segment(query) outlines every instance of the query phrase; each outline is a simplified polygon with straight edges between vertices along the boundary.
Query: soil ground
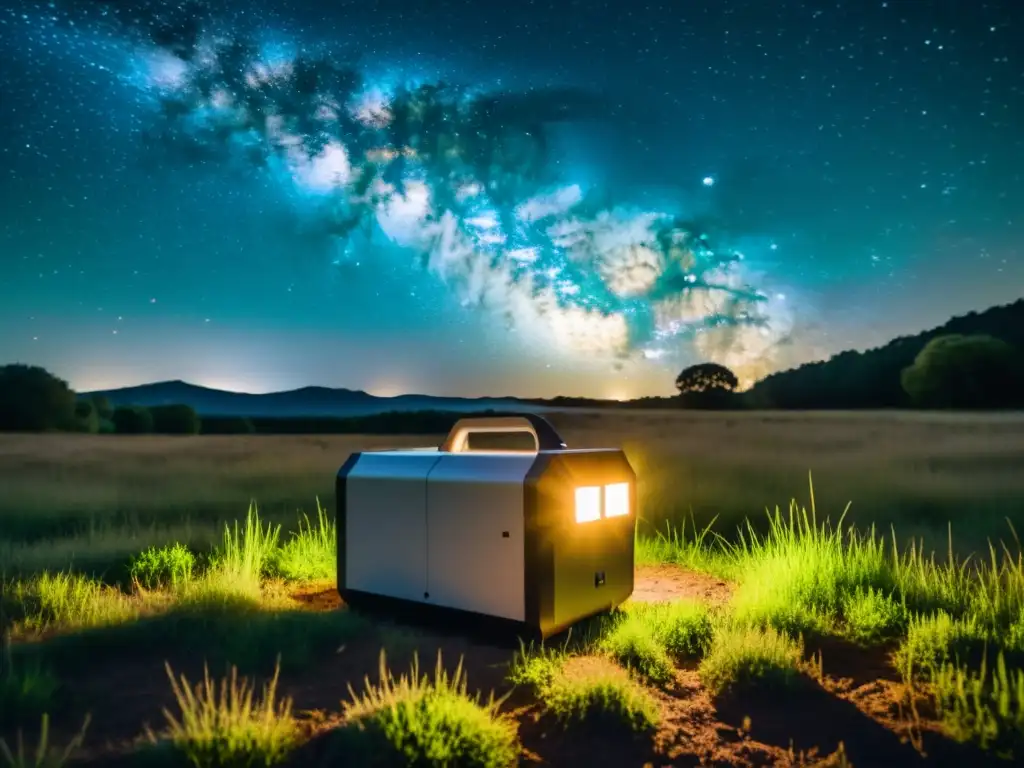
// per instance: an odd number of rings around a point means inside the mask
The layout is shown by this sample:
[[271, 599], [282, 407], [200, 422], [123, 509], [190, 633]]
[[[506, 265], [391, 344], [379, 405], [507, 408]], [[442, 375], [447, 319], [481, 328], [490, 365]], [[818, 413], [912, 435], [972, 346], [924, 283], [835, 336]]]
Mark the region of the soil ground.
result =
[[[904, 688], [884, 649], [862, 649], [832, 640], [808, 644], [809, 654], [820, 653], [822, 678], [800, 690], [766, 696], [715, 699], [701, 686], [696, 666], [680, 669], [672, 684], [652, 690], [662, 709], [662, 724], [654, 737], [639, 738], [602, 723], [565, 728], [544, 715], [540, 706], [524, 690], [513, 691], [503, 708], [518, 721], [525, 766], [689, 766], [844, 765], [836, 751], [842, 749], [853, 766], [984, 765], [985, 757], [944, 737], [925, 713], [908, 711]], [[98, 665], [83, 662], [78, 673], [62, 680], [74, 703], [54, 717], [53, 739], [58, 744], [71, 738], [88, 712], [92, 716], [81, 758], [91, 765], [109, 765], [131, 756], [148, 726], [158, 731], [163, 725], [163, 708], [174, 708], [163, 657], [132, 653], [132, 657]], [[316, 765], [329, 740], [325, 737], [340, 720], [341, 701], [348, 699], [348, 686], [360, 690], [366, 678], [376, 681], [382, 636], [371, 633], [348, 643], [298, 673], [282, 674], [280, 691], [291, 698], [311, 738], [294, 759], [296, 765]], [[420, 655], [422, 672], [431, 672], [439, 650], [449, 669], [462, 657], [471, 691], [502, 694], [510, 691], [504, 677], [515, 650], [430, 631], [403, 632], [404, 641], [389, 650], [388, 665], [395, 672], [407, 670], [414, 650]], [[729, 586], [716, 579], [670, 566], [638, 567], [634, 600], [656, 601], [684, 597], [719, 602], [729, 597]], [[334, 589], [307, 589], [292, 596], [311, 611], [344, 609]], [[203, 659], [185, 647], [166, 662], [194, 682], [202, 679]], [[605, 664], [601, 658], [578, 658], [574, 665]]]

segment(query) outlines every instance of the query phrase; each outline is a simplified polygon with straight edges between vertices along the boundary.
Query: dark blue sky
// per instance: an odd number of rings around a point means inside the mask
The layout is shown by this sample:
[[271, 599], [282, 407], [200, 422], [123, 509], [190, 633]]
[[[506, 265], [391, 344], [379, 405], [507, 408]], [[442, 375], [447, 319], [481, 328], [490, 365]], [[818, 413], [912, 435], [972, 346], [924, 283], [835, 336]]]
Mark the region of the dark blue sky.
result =
[[[387, 2], [267, 2], [188, 4], [109, 2], [24, 3], [0, 12], [0, 359], [43, 364], [83, 390], [174, 378], [251, 392], [318, 384], [393, 393], [637, 396], [667, 392], [680, 366], [708, 358], [731, 365], [746, 379], [847, 348], [864, 348], [1024, 294], [1024, 51], [1024, 4], [959, 0], [635, 2]], [[421, 88], [442, 81], [454, 87], [434, 93]]]

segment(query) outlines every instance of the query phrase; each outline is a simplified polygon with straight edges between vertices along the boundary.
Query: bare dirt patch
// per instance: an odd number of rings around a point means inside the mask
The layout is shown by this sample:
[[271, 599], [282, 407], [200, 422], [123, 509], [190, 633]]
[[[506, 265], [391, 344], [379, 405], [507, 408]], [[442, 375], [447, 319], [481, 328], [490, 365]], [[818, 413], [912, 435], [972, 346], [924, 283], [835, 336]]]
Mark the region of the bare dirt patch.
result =
[[723, 580], [706, 574], [690, 571], [671, 565], [637, 566], [635, 577], [634, 590], [631, 600], [638, 602], [654, 602], [684, 599], [693, 599], [715, 604], [725, 603], [732, 594], [731, 586]]

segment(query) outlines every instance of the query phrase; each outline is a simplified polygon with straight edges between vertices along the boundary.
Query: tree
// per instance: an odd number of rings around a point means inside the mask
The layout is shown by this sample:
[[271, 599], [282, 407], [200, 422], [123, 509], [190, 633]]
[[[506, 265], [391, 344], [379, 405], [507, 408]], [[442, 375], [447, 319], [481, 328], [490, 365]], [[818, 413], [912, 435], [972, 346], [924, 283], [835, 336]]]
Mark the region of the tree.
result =
[[76, 402], [75, 411], [75, 419], [77, 431], [93, 434], [99, 431], [99, 417], [94, 402], [89, 399], [80, 399]]
[[681, 394], [701, 393], [715, 391], [734, 392], [739, 383], [735, 374], [724, 366], [714, 363], [703, 363], [685, 368], [676, 378], [675, 385]]
[[76, 395], [66, 382], [41, 367], [21, 364], [13, 364], [0, 367], [0, 431], [23, 431], [27, 432], [74, 429], [75, 423]]
[[702, 408], [716, 408], [739, 407], [739, 402], [735, 392], [739, 384], [738, 378], [730, 369], [715, 363], [702, 363], [684, 369], [676, 378], [675, 385], [680, 393], [680, 401], [685, 407]]
[[903, 388], [914, 404], [926, 408], [997, 408], [1014, 406], [1024, 402], [1024, 371], [1020, 354], [1013, 346], [1000, 339], [985, 335], [949, 334], [932, 339], [917, 355], [913, 364], [902, 370], [900, 379]]
[[183, 404], [156, 406], [149, 409], [153, 420], [153, 431], [162, 434], [187, 434], [194, 435], [200, 432], [201, 423], [197, 412], [190, 406]]
[[148, 434], [153, 432], [153, 417], [150, 411], [146, 408], [134, 406], [122, 406], [115, 409], [112, 416], [112, 420], [117, 434]]

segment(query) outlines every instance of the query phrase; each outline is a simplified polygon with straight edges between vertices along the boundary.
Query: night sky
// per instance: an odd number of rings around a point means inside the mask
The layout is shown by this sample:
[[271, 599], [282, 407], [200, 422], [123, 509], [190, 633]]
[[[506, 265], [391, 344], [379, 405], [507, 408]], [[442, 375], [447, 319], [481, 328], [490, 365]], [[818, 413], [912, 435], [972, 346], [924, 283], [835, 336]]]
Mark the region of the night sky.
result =
[[627, 397], [667, 393], [682, 366], [709, 359], [732, 366], [745, 380], [849, 348], [865, 348], [1024, 295], [1024, 7], [1022, 0], [707, 0], [562, 0], [491, 3], [470, 0], [119, 2], [8, 3], [0, 12], [0, 360], [40, 363], [82, 391], [171, 379], [252, 392], [318, 385], [428, 394]]

